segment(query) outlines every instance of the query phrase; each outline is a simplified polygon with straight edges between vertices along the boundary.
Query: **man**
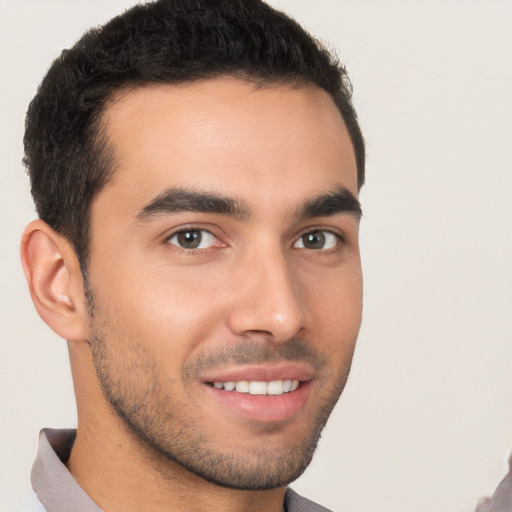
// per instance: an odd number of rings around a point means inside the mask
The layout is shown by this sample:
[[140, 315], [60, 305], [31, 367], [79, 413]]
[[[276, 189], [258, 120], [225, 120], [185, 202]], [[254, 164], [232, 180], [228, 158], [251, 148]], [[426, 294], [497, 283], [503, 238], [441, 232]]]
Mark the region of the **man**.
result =
[[288, 511], [325, 510], [286, 488], [309, 464], [322, 430], [345, 385], [360, 324], [362, 287], [358, 232], [361, 211], [357, 195], [364, 181], [364, 143], [350, 99], [348, 79], [343, 69], [294, 22], [259, 1], [166, 1], [138, 6], [86, 35], [52, 65], [28, 111], [25, 138], [26, 160], [39, 219], [27, 226], [22, 241], [22, 259], [33, 302], [42, 319], [68, 343], [78, 409], [77, 431], [43, 430], [31, 480], [38, 500], [33, 509], [90, 511], [177, 510]]

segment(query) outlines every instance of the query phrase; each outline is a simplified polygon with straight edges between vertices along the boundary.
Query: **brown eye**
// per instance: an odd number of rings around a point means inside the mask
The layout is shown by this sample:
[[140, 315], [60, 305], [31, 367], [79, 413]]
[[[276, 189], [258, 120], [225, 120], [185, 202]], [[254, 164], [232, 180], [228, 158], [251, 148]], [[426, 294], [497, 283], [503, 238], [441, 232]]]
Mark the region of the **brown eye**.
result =
[[212, 234], [205, 230], [193, 229], [188, 229], [186, 230], [181, 230], [168, 239], [168, 243], [172, 244], [184, 249], [205, 249], [214, 245], [216, 241], [215, 237]]
[[314, 250], [325, 250], [333, 248], [339, 243], [339, 237], [333, 233], [323, 230], [315, 230], [307, 233], [301, 236], [293, 245], [294, 248]]

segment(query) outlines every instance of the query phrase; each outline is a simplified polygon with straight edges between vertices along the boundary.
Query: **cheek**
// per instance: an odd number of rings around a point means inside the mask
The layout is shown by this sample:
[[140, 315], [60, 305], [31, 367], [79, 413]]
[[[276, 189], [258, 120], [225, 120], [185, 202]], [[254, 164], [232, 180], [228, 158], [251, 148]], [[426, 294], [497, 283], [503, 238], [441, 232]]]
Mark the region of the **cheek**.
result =
[[362, 279], [360, 267], [355, 266], [351, 269], [342, 271], [337, 275], [331, 275], [325, 280], [318, 279], [310, 281], [308, 289], [310, 290], [308, 300], [309, 308], [313, 315], [311, 327], [317, 334], [313, 337], [324, 345], [325, 349], [343, 357], [347, 353], [351, 353], [355, 344], [361, 323], [362, 313]]
[[148, 264], [129, 269], [120, 267], [96, 276], [95, 282], [101, 283], [101, 289], [93, 288], [98, 306], [102, 311], [102, 315], [112, 327], [111, 335], [118, 337], [127, 337], [150, 347], [157, 357], [165, 357], [166, 364], [178, 363], [188, 356], [193, 349], [221, 329], [223, 315], [222, 296], [215, 273], [191, 268], [179, 269], [168, 267], [151, 268]]

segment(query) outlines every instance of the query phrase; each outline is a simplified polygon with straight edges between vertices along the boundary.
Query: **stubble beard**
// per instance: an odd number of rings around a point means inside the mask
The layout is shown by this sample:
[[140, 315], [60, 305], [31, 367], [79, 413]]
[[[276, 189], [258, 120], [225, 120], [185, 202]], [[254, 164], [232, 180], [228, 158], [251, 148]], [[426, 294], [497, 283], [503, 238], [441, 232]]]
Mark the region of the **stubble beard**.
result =
[[287, 485], [299, 477], [311, 462], [323, 429], [346, 384], [352, 359], [351, 355], [332, 388], [319, 404], [310, 428], [302, 436], [286, 436], [288, 444], [277, 450], [266, 446], [266, 437], [284, 427], [276, 424], [255, 428], [244, 447], [236, 447], [229, 451], [221, 449], [209, 438], [203, 424], [199, 424], [193, 416], [194, 406], [172, 395], [169, 382], [164, 386], [155, 357], [141, 342], [126, 335], [121, 339], [115, 334], [121, 332], [106, 323], [89, 290], [87, 294], [90, 317], [90, 346], [97, 377], [105, 398], [114, 412], [144, 451], [157, 464], [162, 460], [177, 464], [191, 473], [215, 485], [240, 490], [267, 490]]

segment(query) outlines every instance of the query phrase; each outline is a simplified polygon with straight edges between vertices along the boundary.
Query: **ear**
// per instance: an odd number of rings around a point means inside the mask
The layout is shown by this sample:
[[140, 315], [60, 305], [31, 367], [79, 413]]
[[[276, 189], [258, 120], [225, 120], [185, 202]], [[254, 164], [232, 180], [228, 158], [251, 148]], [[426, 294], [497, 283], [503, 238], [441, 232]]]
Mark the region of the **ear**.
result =
[[21, 257], [32, 300], [41, 318], [59, 335], [69, 341], [86, 341], [87, 335], [88, 317], [84, 300], [83, 279], [76, 254], [67, 240], [41, 220], [35, 220], [28, 225], [23, 234], [21, 245]]

